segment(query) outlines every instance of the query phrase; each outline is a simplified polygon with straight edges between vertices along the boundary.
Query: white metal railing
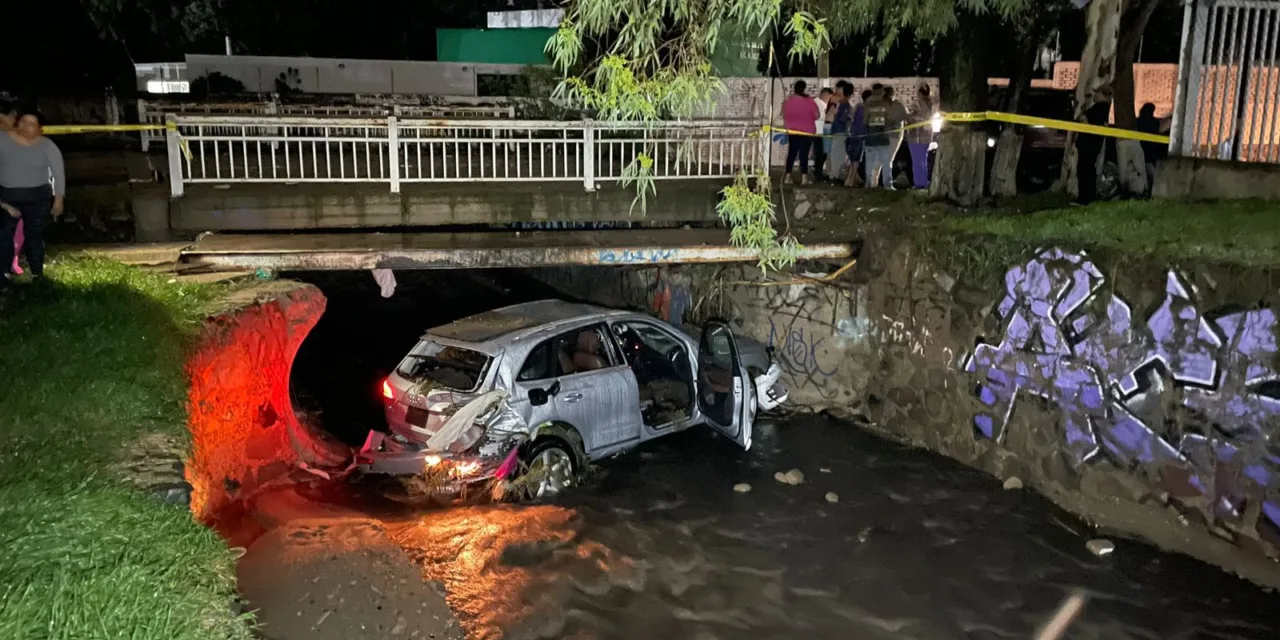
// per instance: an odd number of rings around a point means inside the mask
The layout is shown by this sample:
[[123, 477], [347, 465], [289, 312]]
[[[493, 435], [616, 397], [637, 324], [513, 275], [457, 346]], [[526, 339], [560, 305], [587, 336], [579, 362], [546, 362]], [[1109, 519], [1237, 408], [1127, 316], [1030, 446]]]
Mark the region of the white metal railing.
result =
[[[186, 116], [265, 116], [334, 117], [361, 118], [394, 116], [418, 118], [514, 119], [516, 107], [509, 105], [450, 104], [440, 105], [375, 105], [363, 104], [341, 105], [311, 104], [288, 104], [275, 101], [263, 102], [213, 103], [157, 103], [139, 99], [137, 105], [140, 124], [163, 125], [168, 115]], [[140, 134], [142, 149], [146, 153], [152, 144], [164, 140], [164, 132], [143, 130]], [[235, 128], [228, 128], [222, 133], [235, 134]]]
[[767, 136], [759, 135], [759, 125], [743, 121], [702, 121], [662, 122], [648, 127], [632, 123], [606, 123], [587, 121], [458, 120], [386, 117], [361, 118], [188, 116], [169, 116], [174, 126], [167, 138], [172, 195], [181, 196], [187, 184], [385, 182], [396, 193], [404, 183], [554, 181], [581, 182], [587, 191], [595, 191], [598, 182], [619, 181], [641, 153], [653, 160], [650, 172], [655, 179], [729, 179], [743, 170], [755, 170], [766, 153]]
[[1280, 0], [1187, 0], [1185, 7], [1182, 50], [1170, 150], [1177, 155], [1255, 162], [1280, 163]]

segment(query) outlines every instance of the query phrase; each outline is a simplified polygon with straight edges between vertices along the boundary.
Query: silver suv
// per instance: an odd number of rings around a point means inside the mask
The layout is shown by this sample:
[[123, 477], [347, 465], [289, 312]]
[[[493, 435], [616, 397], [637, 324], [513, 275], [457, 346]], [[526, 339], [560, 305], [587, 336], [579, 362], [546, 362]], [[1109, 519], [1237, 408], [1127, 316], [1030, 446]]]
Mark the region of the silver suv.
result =
[[558, 491], [572, 484], [587, 464], [649, 440], [706, 423], [746, 448], [751, 446], [752, 423], [758, 411], [772, 410], [788, 398], [770, 349], [751, 339], [734, 335], [728, 325], [716, 321], [705, 326], [700, 341], [672, 326], [645, 315], [547, 299], [494, 310], [430, 330], [381, 386], [390, 434], [371, 431], [356, 461], [364, 473], [417, 475], [427, 472], [442, 477], [452, 489], [493, 478], [510, 480], [536, 469], [531, 489], [537, 496]]

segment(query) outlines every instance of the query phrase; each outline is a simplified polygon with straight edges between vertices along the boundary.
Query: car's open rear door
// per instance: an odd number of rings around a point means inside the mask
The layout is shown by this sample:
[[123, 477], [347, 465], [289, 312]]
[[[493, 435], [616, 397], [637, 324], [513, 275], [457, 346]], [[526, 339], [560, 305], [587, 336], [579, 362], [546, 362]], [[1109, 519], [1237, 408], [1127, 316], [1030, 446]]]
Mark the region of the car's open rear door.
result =
[[704, 326], [699, 346], [697, 395], [700, 410], [710, 425], [738, 443], [746, 450], [750, 447], [752, 440], [751, 426], [754, 403], [754, 394], [749, 383], [749, 375], [741, 361], [738, 349], [731, 328], [723, 322], [713, 321]]

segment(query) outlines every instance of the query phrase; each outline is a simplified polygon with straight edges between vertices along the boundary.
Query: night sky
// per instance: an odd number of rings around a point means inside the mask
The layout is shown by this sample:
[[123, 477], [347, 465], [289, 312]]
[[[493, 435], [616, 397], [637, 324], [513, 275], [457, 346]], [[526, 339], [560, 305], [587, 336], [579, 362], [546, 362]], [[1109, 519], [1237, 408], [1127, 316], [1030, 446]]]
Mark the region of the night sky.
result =
[[[192, 37], [176, 20], [160, 21], [157, 28], [144, 12], [126, 13], [111, 23], [111, 32], [103, 34], [90, 18], [84, 4], [95, 0], [25, 0], [7, 5], [7, 25], [29, 25], [28, 33], [44, 32], [43, 45], [9, 58], [5, 73], [0, 78], [0, 90], [19, 95], [46, 95], [95, 93], [113, 84], [126, 94], [133, 90], [132, 62], [180, 61], [184, 53], [223, 53], [223, 37], [230, 34], [237, 54], [432, 60], [435, 56], [435, 28], [484, 26], [486, 11], [537, 8], [539, 0], [361, 0], [357, 2], [326, 0], [219, 0], [221, 27]], [[831, 59], [833, 76], [860, 76], [937, 75], [932, 45], [907, 38], [882, 62], [864, 63], [871, 36], [861, 35], [836, 43]], [[1175, 2], [1153, 17], [1142, 59], [1151, 62], [1176, 62], [1182, 12]], [[1083, 42], [1083, 18], [1065, 22], [1061, 29], [1064, 60], [1078, 59]], [[793, 65], [782, 55], [774, 72], [786, 75], [813, 75], [817, 70], [814, 61], [801, 61]], [[184, 3], [161, 0], [132, 0], [136, 6], [160, 6], [162, 11]], [[993, 75], [1005, 75], [1006, 60], [993, 60]], [[785, 51], [787, 43], [777, 42], [778, 50]]]

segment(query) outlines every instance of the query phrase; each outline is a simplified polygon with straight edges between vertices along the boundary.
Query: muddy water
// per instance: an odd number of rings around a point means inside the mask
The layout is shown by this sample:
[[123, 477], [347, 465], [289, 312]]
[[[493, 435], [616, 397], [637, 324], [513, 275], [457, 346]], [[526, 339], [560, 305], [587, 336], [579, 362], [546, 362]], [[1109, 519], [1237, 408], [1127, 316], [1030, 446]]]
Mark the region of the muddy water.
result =
[[[1028, 638], [1074, 588], [1085, 589], [1090, 599], [1070, 638], [1275, 638], [1280, 624], [1276, 597], [1201, 563], [1118, 539], [1115, 554], [1098, 559], [1084, 548], [1091, 536], [1082, 524], [1028, 491], [1004, 491], [995, 480], [935, 455], [900, 448], [821, 418], [803, 418], [769, 430], [748, 454], [702, 430], [679, 434], [608, 462], [594, 482], [551, 504], [491, 506], [383, 515], [389, 533], [422, 567], [426, 577], [446, 584], [449, 603], [473, 638]], [[807, 478], [799, 487], [777, 483], [774, 472], [799, 467]], [[750, 493], [734, 493], [734, 483], [751, 483]], [[837, 492], [839, 503], [827, 503], [825, 493]]]

